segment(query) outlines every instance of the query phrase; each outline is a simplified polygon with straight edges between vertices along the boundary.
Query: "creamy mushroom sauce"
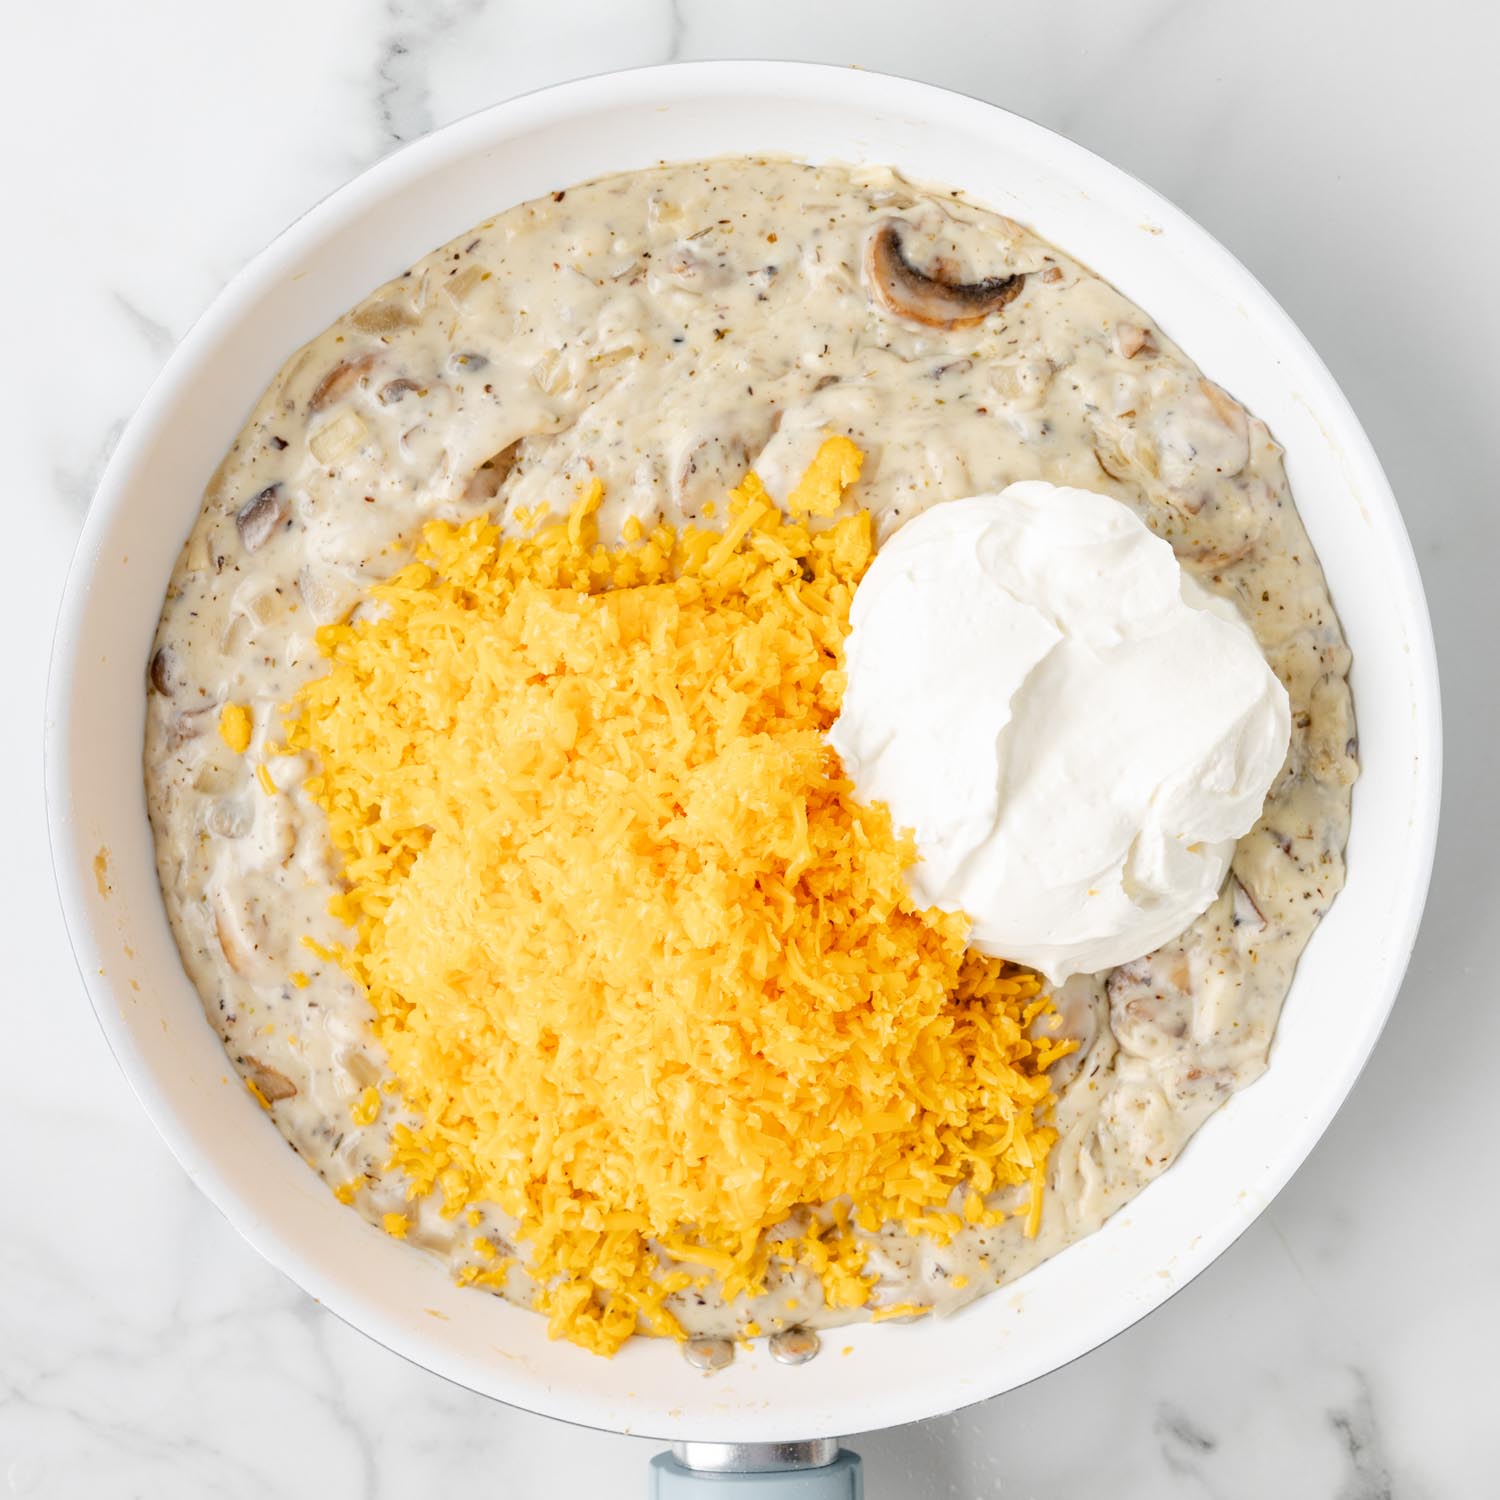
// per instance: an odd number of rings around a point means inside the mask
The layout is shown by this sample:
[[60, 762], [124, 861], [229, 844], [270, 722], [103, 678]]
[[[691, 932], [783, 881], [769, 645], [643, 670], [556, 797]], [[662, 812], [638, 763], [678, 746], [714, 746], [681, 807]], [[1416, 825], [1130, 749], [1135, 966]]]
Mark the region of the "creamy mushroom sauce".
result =
[[[521, 205], [475, 227], [394, 279], [294, 355], [274, 379], [211, 482], [167, 594], [150, 667], [145, 769], [162, 889], [185, 964], [236, 1067], [259, 1088], [287, 1141], [335, 1187], [365, 1177], [353, 1205], [368, 1218], [408, 1211], [411, 1241], [463, 1267], [476, 1233], [502, 1242], [512, 1226], [491, 1209], [480, 1226], [444, 1218], [431, 1198], [408, 1205], [401, 1176], [384, 1169], [395, 1101], [369, 1126], [352, 1123], [353, 1100], [386, 1073], [360, 992], [301, 943], [346, 938], [324, 909], [339, 880], [321, 817], [299, 789], [307, 764], [265, 754], [288, 696], [321, 669], [312, 632], [356, 606], [365, 587], [401, 566], [423, 521], [568, 502], [587, 476], [605, 480], [604, 537], [613, 541], [626, 515], [692, 522], [751, 466], [781, 495], [829, 430], [850, 435], [869, 455], [851, 499], [874, 512], [882, 538], [929, 504], [1034, 478], [1105, 491], [1136, 511], [1201, 583], [1239, 605], [1290, 694], [1295, 725], [1288, 761], [1217, 902], [1174, 942], [1110, 973], [1072, 979], [1056, 996], [1063, 1023], [1084, 1045], [1056, 1068], [1058, 1131], [1041, 1234], [1028, 1241], [1017, 1218], [941, 1245], [890, 1226], [873, 1239], [868, 1264], [880, 1277], [871, 1302], [954, 1309], [1089, 1232], [1173, 1161], [1207, 1115], [1260, 1073], [1297, 956], [1340, 886], [1355, 758], [1347, 649], [1268, 429], [1201, 374], [1150, 318], [1085, 268], [1014, 222], [881, 169], [810, 167], [776, 159], [725, 159], [618, 175]], [[752, 1305], [681, 1293], [675, 1310], [695, 1335], [842, 1321], [800, 1273], [780, 1278]], [[235, 756], [215, 732], [222, 704], [253, 707], [253, 745]], [[956, 299], [910, 270], [947, 282], [989, 282]], [[264, 760], [281, 793], [269, 796], [255, 781]], [[527, 1301], [529, 1280], [515, 1272], [505, 1295]]]

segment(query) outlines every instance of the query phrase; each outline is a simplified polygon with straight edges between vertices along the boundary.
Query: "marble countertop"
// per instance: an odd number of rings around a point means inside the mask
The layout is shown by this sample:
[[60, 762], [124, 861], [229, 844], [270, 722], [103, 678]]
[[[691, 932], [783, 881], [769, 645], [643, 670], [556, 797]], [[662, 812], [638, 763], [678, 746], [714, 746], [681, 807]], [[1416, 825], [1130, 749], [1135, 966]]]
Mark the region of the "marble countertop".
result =
[[682, 57], [810, 57], [911, 74], [994, 100], [1074, 137], [1152, 183], [1205, 223], [1270, 286], [1329, 362], [1371, 433], [1402, 503], [1431, 597], [1443, 666], [1448, 757], [1446, 815], [1429, 912], [1403, 998], [1362, 1081], [1303, 1171], [1236, 1247], [1159, 1312], [1093, 1355], [1028, 1388], [952, 1418], [852, 1440], [866, 1460], [870, 1496], [1249, 1500], [1270, 1494], [1326, 1500], [1487, 1496], [1500, 1492], [1493, 1345], [1500, 1332], [1500, 1199], [1488, 1161], [1500, 1124], [1500, 1094], [1484, 1060], [1500, 1052], [1500, 985], [1486, 950], [1500, 904], [1500, 802], [1496, 790], [1500, 424], [1494, 416], [1500, 302], [1492, 250], [1500, 236], [1492, 147], [1500, 139], [1499, 12], [1461, 0], [1430, 0], [1417, 11], [1383, 0], [1055, 0], [1044, 6], [880, 0], [568, 0], [543, 7], [510, 0], [276, 0], [221, 4], [72, 2], [10, 9], [5, 129], [1, 398], [12, 532], [24, 542], [0, 599], [18, 715], [0, 738], [4, 782], [18, 792], [0, 890], [7, 1028], [0, 1050], [0, 1130], [9, 1149], [0, 1214], [0, 1496], [376, 1498], [418, 1494], [639, 1495], [651, 1442], [565, 1428], [490, 1404], [400, 1361], [325, 1314], [237, 1240], [158, 1142], [108, 1054], [72, 969], [48, 873], [38, 748], [49, 633], [70, 552], [96, 478], [126, 419], [177, 340], [228, 277], [296, 214], [395, 145], [498, 98], [579, 74]]

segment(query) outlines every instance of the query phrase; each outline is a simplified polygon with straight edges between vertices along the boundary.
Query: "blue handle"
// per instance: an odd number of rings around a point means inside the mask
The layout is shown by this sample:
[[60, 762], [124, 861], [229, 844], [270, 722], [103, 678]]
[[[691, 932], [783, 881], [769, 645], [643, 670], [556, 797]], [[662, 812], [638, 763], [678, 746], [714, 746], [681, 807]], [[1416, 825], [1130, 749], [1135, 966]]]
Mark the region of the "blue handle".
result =
[[864, 1494], [860, 1458], [846, 1449], [831, 1463], [821, 1466], [753, 1472], [720, 1472], [686, 1467], [670, 1453], [661, 1453], [651, 1460], [649, 1500], [752, 1500], [863, 1500]]

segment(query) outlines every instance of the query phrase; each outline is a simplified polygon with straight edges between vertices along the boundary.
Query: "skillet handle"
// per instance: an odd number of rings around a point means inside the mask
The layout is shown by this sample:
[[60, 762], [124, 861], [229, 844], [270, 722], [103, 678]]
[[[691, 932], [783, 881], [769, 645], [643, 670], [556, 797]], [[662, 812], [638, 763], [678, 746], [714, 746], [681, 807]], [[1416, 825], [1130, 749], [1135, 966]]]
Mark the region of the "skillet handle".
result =
[[651, 1462], [649, 1500], [864, 1500], [863, 1480], [859, 1455], [840, 1449], [834, 1440], [814, 1442], [777, 1444], [728, 1444], [678, 1443], [671, 1453], [658, 1454]]

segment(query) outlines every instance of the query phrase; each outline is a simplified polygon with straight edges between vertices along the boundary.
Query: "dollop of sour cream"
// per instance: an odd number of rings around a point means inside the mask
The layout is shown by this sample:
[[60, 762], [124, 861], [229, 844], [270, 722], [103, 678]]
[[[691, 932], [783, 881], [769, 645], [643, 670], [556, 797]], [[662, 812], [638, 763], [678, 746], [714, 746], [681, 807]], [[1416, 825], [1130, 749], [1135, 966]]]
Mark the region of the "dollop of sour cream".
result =
[[886, 541], [855, 593], [846, 648], [847, 687], [830, 739], [862, 800], [887, 803], [895, 826], [914, 830], [919, 860], [907, 873], [920, 904], [967, 912], [977, 948], [1037, 968], [1055, 982], [1139, 958], [1179, 933], [1212, 902], [1222, 884], [1237, 839], [1251, 828], [1288, 753], [1289, 701], [1239, 611], [1184, 575], [1172, 551], [1123, 504], [1107, 496], [1037, 481], [933, 506]]

